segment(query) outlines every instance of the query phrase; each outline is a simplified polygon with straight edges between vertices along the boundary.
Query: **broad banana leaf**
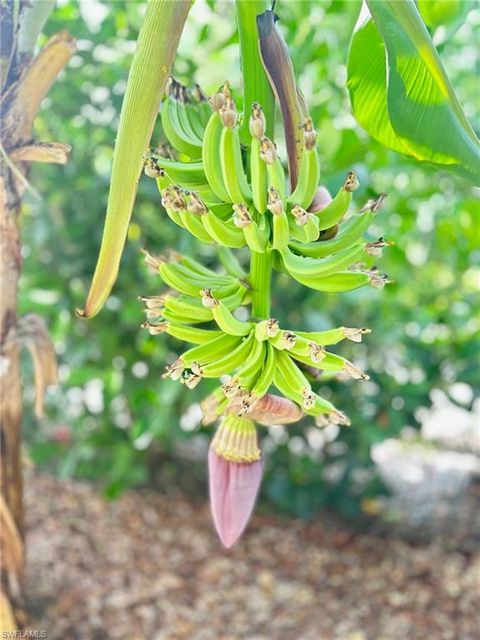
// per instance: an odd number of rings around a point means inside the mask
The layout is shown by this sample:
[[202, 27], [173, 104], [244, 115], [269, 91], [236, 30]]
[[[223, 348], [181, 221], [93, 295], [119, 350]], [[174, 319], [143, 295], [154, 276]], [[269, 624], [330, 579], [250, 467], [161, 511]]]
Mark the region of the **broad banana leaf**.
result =
[[363, 7], [351, 41], [348, 59], [348, 87], [355, 117], [360, 124], [372, 137], [393, 150], [453, 171], [476, 183], [480, 182], [480, 143], [462, 109], [413, 0], [367, 0]]

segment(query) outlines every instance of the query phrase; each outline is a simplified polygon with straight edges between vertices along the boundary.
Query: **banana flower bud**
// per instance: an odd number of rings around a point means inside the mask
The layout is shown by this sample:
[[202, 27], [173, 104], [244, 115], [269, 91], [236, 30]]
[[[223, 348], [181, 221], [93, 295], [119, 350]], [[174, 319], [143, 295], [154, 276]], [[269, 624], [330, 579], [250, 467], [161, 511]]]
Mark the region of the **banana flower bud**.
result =
[[244, 530], [252, 513], [262, 478], [263, 464], [258, 447], [254, 423], [250, 419], [229, 415], [223, 421], [212, 442], [209, 452], [209, 484], [211, 511], [215, 527], [223, 545], [228, 549], [237, 542]]

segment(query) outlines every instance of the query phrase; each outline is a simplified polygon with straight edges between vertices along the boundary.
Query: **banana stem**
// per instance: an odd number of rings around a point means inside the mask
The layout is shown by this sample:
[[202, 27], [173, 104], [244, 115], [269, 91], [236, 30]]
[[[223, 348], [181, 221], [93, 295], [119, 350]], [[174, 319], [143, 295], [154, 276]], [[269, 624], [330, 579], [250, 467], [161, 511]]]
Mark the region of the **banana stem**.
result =
[[251, 252], [250, 273], [249, 281], [252, 287], [252, 313], [255, 318], [259, 320], [268, 319], [270, 315], [270, 297], [272, 264], [272, 250], [267, 250], [263, 253]]
[[257, 16], [270, 8], [271, 2], [267, 0], [236, 0], [237, 20], [240, 44], [242, 72], [244, 87], [244, 119], [240, 131], [240, 139], [243, 144], [249, 145], [251, 137], [249, 131], [249, 118], [252, 102], [258, 102], [261, 106], [266, 117], [266, 135], [272, 140], [274, 136], [275, 100], [272, 89], [260, 58], [257, 22]]
[[[244, 87], [244, 118], [240, 133], [241, 143], [250, 146], [251, 136], [249, 129], [249, 116], [252, 103], [257, 102], [261, 105], [266, 119], [266, 135], [272, 140], [274, 136], [275, 106], [274, 95], [260, 56], [257, 22], [257, 16], [270, 8], [271, 0], [236, 0], [237, 20], [240, 44], [242, 71]], [[272, 264], [272, 253], [268, 250], [264, 253], [251, 252], [251, 256], [249, 280], [252, 287], [252, 315], [258, 319], [268, 319], [270, 314], [270, 295]]]

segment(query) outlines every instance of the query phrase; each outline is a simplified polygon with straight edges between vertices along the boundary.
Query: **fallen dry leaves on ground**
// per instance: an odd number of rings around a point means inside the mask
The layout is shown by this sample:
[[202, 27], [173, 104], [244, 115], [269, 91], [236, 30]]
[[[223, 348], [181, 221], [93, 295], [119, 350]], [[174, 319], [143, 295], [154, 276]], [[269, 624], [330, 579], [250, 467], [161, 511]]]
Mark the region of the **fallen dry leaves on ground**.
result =
[[232, 552], [224, 552], [214, 534], [207, 507], [171, 490], [164, 494], [151, 490], [130, 491], [114, 502], [105, 501], [96, 487], [81, 482], [62, 482], [49, 476], [35, 475], [27, 481], [28, 549], [27, 587], [33, 628], [46, 630], [49, 640], [85, 639], [172, 640], [474, 640], [480, 639], [480, 548], [471, 541], [463, 547], [438, 538], [425, 543], [412, 542], [388, 533], [361, 533], [328, 517], [309, 525], [300, 521], [256, 515], [240, 544]]

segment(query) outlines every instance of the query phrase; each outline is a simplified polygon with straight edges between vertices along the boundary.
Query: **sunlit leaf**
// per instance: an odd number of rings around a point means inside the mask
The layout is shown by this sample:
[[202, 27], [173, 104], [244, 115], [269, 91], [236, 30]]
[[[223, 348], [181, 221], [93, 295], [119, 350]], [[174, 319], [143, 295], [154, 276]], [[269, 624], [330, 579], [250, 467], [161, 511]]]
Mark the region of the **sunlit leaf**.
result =
[[479, 142], [459, 103], [437, 55], [425, 26], [413, 1], [366, 0], [374, 21], [364, 5], [351, 42], [348, 63], [348, 83], [354, 114], [361, 125], [378, 141], [394, 150], [454, 171], [477, 182], [480, 174], [480, 147]]
[[373, 20], [368, 18], [368, 13], [367, 18], [357, 29], [351, 41], [348, 62], [348, 86], [355, 116], [360, 124], [368, 131], [370, 135], [384, 145], [400, 153], [408, 153], [408, 149], [402, 144], [392, 127], [387, 106], [386, 75], [386, 64], [384, 43]]

